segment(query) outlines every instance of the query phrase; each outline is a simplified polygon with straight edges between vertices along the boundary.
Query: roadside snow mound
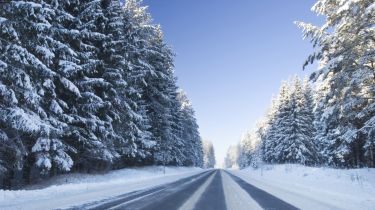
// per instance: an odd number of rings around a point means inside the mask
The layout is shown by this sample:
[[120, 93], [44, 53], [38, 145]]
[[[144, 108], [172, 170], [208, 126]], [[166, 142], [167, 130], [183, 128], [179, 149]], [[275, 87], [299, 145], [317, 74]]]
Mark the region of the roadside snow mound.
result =
[[[62, 175], [54, 178], [45, 183], [38, 185], [30, 186], [28, 190], [18, 190], [14, 191], [6, 190], [0, 190], [0, 209], [25, 209], [29, 210], [36, 209], [48, 209], [65, 208], [112, 197], [136, 190], [152, 187], [170, 182], [202, 172], [204, 171], [200, 168], [186, 167], [166, 167], [166, 174], [163, 173], [163, 167], [158, 167], [145, 167], [125, 169], [113, 171], [103, 175], [75, 174]], [[43, 189], [35, 189], [44, 187], [49, 186]]]
[[[162, 176], [164, 175], [164, 170], [162, 166], [151, 166], [149, 167], [138, 167], [109, 171], [108, 173], [100, 174], [86, 174], [76, 173], [57, 176], [51, 178], [51, 179], [41, 183], [26, 187], [27, 190], [32, 190], [37, 189], [44, 188], [55, 185], [78, 184], [82, 184], [86, 183], [89, 184], [96, 183], [94, 184], [102, 183], [106, 184], [113, 183], [125, 183], [147, 179], [150, 179]], [[197, 171], [201, 171], [202, 169], [191, 167], [166, 167], [166, 175], [173, 175], [190, 172]]]

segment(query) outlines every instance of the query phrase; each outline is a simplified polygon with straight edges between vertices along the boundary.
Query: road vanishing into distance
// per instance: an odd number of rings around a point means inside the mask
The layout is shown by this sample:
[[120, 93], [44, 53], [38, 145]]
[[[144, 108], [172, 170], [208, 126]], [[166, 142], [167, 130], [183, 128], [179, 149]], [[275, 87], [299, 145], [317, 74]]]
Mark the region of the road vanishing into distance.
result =
[[105, 209], [120, 210], [254, 210], [258, 209], [277, 210], [293, 210], [298, 208], [248, 183], [227, 171], [226, 170], [211, 170], [170, 183], [143, 190], [136, 191], [118, 196], [108, 199], [70, 208], [71, 209], [88, 209], [101, 210]]

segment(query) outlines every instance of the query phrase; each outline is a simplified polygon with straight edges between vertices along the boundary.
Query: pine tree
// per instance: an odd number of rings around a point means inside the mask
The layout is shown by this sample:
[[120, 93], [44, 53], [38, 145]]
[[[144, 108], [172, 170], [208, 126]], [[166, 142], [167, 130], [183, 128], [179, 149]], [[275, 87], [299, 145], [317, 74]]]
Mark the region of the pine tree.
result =
[[263, 157], [266, 162], [272, 162], [270, 163], [278, 162], [280, 154], [276, 153], [281, 151], [276, 151], [276, 147], [280, 144], [279, 135], [281, 135], [280, 130], [279, 123], [282, 123], [283, 118], [288, 117], [288, 109], [287, 105], [289, 102], [289, 98], [290, 92], [288, 84], [284, 81], [281, 86], [279, 94], [277, 98], [273, 103], [268, 118], [268, 122], [267, 130], [265, 134], [263, 145], [263, 153], [264, 153]]
[[[142, 1], [136, 0], [126, 0], [123, 10], [125, 23], [124, 25], [125, 31], [125, 61], [126, 69], [125, 67], [126, 80], [128, 84], [127, 89], [125, 93], [130, 100], [129, 105], [133, 111], [129, 117], [134, 122], [132, 126], [133, 128], [132, 137], [137, 147], [137, 151], [135, 155], [136, 162], [141, 163], [153, 163], [152, 151], [156, 145], [156, 141], [151, 132], [151, 123], [147, 111], [148, 102], [144, 97], [146, 89], [148, 85], [145, 79], [147, 75], [155, 75], [153, 67], [149, 63], [148, 57], [149, 49], [149, 43], [153, 33], [154, 27], [151, 22], [151, 18], [145, 7], [141, 5]], [[135, 158], [129, 158], [129, 162]]]
[[185, 142], [185, 146], [183, 151], [186, 158], [183, 165], [188, 166], [194, 166], [203, 167], [203, 151], [202, 144], [199, 132], [197, 123], [194, 115], [194, 111], [191, 104], [183, 90], [179, 90], [178, 95], [178, 99], [181, 106], [181, 111], [182, 117], [181, 115], [182, 125], [182, 134], [181, 139]]
[[113, 143], [117, 153], [123, 156], [129, 156], [134, 157], [137, 150], [135, 143], [137, 138], [137, 132], [136, 119], [135, 115], [136, 111], [133, 104], [135, 103], [127, 92], [130, 92], [127, 81], [128, 77], [127, 76], [126, 47], [128, 43], [126, 39], [126, 34], [127, 32], [125, 26], [129, 21], [125, 16], [119, 1], [101, 1], [101, 6], [103, 13], [103, 27], [100, 31], [106, 36], [104, 38], [98, 47], [100, 49], [99, 53], [101, 56], [103, 72], [103, 79], [109, 83], [110, 87], [106, 96], [112, 105], [109, 114], [115, 135], [116, 135]]
[[257, 133], [261, 141], [259, 147], [259, 153], [257, 150], [257, 159], [262, 158], [264, 161], [274, 163], [290, 163], [313, 164], [318, 163], [319, 157], [314, 140], [314, 130], [313, 121], [314, 123], [313, 108], [314, 103], [312, 96], [312, 91], [307, 81], [302, 84], [301, 80], [296, 76], [291, 85], [286, 82], [283, 82], [277, 99], [273, 101], [272, 109], [270, 110], [265, 125], [259, 126]]
[[230, 168], [235, 169], [239, 167], [238, 165], [240, 156], [240, 145], [238, 144], [236, 145], [232, 145], [228, 148], [226, 156], [224, 162], [225, 168]]
[[[57, 87], [61, 80], [55, 68], [59, 61], [60, 43], [53, 37], [57, 30], [53, 26], [57, 12], [53, 6], [46, 1], [12, 1], [1, 4], [0, 19], [0, 51], [1, 69], [0, 84], [1, 108], [0, 112], [1, 118], [1, 132], [5, 150], [0, 152], [8, 158], [5, 165], [8, 172], [13, 171], [13, 178], [16, 182], [24, 177], [31, 178], [30, 169], [36, 166], [46, 173], [52, 168], [61, 171], [69, 171], [72, 166], [73, 162], [69, 154], [75, 152], [74, 148], [69, 147], [63, 140], [67, 126], [63, 121], [65, 101], [57, 97]], [[30, 152], [35, 159], [35, 163], [31, 158], [25, 161], [25, 157], [31, 156]]]
[[335, 145], [335, 140], [338, 135], [333, 126], [337, 124], [338, 119], [337, 111], [333, 112], [333, 108], [330, 108], [331, 112], [327, 112], [327, 108], [333, 106], [332, 102], [335, 100], [331, 100], [327, 97], [331, 92], [329, 84], [330, 80], [328, 76], [325, 80], [319, 79], [316, 82], [316, 89], [314, 97], [315, 102], [314, 113], [314, 127], [316, 131], [314, 139], [320, 152], [320, 156], [323, 158], [322, 162], [331, 164], [335, 161], [331, 158], [334, 157]]
[[206, 140], [203, 140], [203, 155], [204, 153], [203, 162], [203, 168], [211, 168], [215, 167], [216, 162], [215, 157], [215, 153], [214, 148], [211, 142]]
[[183, 138], [185, 125], [184, 122], [184, 110], [182, 109], [182, 105], [178, 98], [178, 94], [177, 79], [174, 75], [174, 71], [169, 71], [169, 75], [170, 79], [167, 81], [168, 85], [167, 92], [171, 107], [170, 111], [172, 116], [170, 126], [171, 124], [172, 142], [172, 157], [174, 158], [173, 162], [180, 166], [186, 165], [183, 163], [187, 163], [190, 158], [190, 154], [185, 153], [187, 148], [188, 148], [190, 143], [188, 139]]
[[[62, 106], [65, 113], [63, 119], [69, 128], [64, 137], [69, 144], [78, 151], [74, 156], [75, 164], [75, 169], [80, 170], [99, 169], [108, 168], [110, 163], [116, 155], [111, 140], [116, 138], [111, 125], [111, 115], [110, 117], [111, 104], [107, 96], [111, 89], [110, 83], [103, 78], [104, 66], [99, 53], [102, 53], [102, 44], [106, 37], [102, 31], [103, 27], [104, 14], [101, 2], [79, 1], [51, 1], [56, 9], [56, 17], [54, 20], [54, 26], [55, 32], [53, 35], [59, 45], [59, 50], [58, 59], [55, 66], [60, 82], [56, 84], [57, 90], [56, 94], [58, 98], [63, 99], [66, 103]], [[92, 20], [89, 20], [90, 12], [94, 13]]]
[[6, 183], [0, 183], [9, 187], [71, 170], [89, 172], [136, 164], [143, 165], [152, 163], [197, 166], [203, 166], [203, 151], [194, 112], [185, 95], [180, 97], [173, 69], [173, 54], [169, 47], [165, 44], [160, 26], [152, 24], [151, 17], [140, 0], [129, 0], [122, 6], [118, 0], [63, 0], [42, 0], [38, 1], [12, 1], [1, 4], [0, 17], [0, 182], [4, 179]]
[[317, 101], [320, 114], [317, 118], [317, 124], [323, 124], [317, 128], [318, 137], [322, 145], [327, 145], [326, 158], [331, 165], [348, 166], [359, 166], [363, 165], [374, 166], [374, 155], [373, 138], [375, 106], [374, 93], [375, 71], [374, 64], [374, 32], [372, 28], [375, 21], [373, 1], [369, 0], [349, 1], [337, 1], [319, 0], [312, 8], [315, 12], [326, 17], [326, 23], [320, 27], [305, 23], [297, 22], [304, 32], [305, 37], [310, 37], [316, 50], [307, 60], [306, 65], [319, 59], [321, 68], [311, 76], [313, 80], [321, 80], [329, 90], [325, 94], [321, 94]]
[[261, 142], [262, 140], [258, 132], [260, 128], [260, 127], [259, 123], [256, 130], [247, 131], [243, 136], [240, 143], [240, 152], [238, 160], [238, 164], [240, 168], [244, 168], [249, 166], [256, 167], [257, 167], [261, 160], [262, 147]]
[[277, 161], [282, 163], [287, 162], [293, 163], [310, 164], [316, 163], [317, 159], [317, 153], [313, 139], [313, 124], [312, 107], [311, 93], [306, 92], [304, 91], [309, 91], [308, 85], [305, 86], [306, 90], [303, 89], [301, 82], [296, 76], [293, 82], [293, 87], [289, 94], [288, 99], [284, 102], [280, 102], [284, 104], [279, 111], [277, 127], [278, 125], [277, 145], [275, 149], [277, 157]]
[[172, 53], [163, 43], [161, 31], [156, 28], [154, 39], [149, 40], [150, 44], [147, 55], [147, 59], [152, 67], [154, 73], [146, 75], [144, 90], [143, 98], [147, 103], [147, 114], [149, 117], [151, 126], [150, 129], [153, 138], [157, 143], [154, 152], [154, 162], [160, 164], [181, 164], [176, 158], [178, 154], [182, 154], [181, 147], [178, 147], [179, 141], [177, 132], [178, 130], [178, 116], [174, 111], [179, 111], [176, 93], [175, 80], [172, 69]]

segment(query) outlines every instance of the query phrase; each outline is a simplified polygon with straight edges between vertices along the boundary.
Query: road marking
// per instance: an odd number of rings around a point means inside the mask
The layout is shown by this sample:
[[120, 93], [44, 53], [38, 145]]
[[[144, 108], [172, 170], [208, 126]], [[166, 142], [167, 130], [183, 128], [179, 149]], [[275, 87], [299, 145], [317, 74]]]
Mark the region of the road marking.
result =
[[[226, 208], [225, 197], [223, 188], [222, 181], [221, 173], [217, 173], [216, 173], [212, 181], [206, 189], [196, 204], [194, 208], [194, 210], [227, 210]], [[217, 170], [217, 172], [221, 171]]]
[[194, 209], [194, 208], [196, 204], [199, 200], [204, 192], [205, 192], [206, 188], [210, 185], [213, 179], [217, 172], [216, 172], [212, 174], [203, 185], [200, 186], [194, 193], [178, 210], [190, 210]]
[[164, 190], [166, 189], [160, 189], [160, 190], [152, 192], [153, 193], [146, 194], [142, 196], [135, 198], [126, 202], [124, 202], [118, 205], [112, 207], [107, 210], [113, 210], [118, 208], [127, 204], [141, 199], [148, 196], [155, 194]]
[[[133, 209], [147, 209], [153, 206], [156, 206], [160, 204], [159, 202], [170, 197], [174, 193], [176, 193], [178, 189], [183, 188], [192, 184], [196, 182], [201, 183], [197, 185], [196, 189], [205, 182], [208, 177], [213, 173], [209, 171], [207, 171], [196, 175], [181, 179], [177, 181], [151, 189], [143, 191], [132, 193], [134, 194], [127, 194], [117, 199], [107, 202], [96, 204], [93, 209]], [[188, 197], [187, 195], [183, 201], [177, 204], [173, 209], [177, 209]], [[88, 207], [84, 205], [83, 209], [92, 209], [93, 206]], [[172, 198], [172, 202], [179, 202], [175, 200], [177, 199]], [[195, 190], [192, 190], [191, 193], [192, 195]], [[172, 204], [167, 202], [166, 205]], [[163, 209], [162, 207], [158, 209]]]
[[221, 172], [223, 183], [224, 192], [227, 208], [229, 210], [262, 210], [262, 209], [256, 201], [250, 197], [250, 195], [239, 186], [227, 173]]

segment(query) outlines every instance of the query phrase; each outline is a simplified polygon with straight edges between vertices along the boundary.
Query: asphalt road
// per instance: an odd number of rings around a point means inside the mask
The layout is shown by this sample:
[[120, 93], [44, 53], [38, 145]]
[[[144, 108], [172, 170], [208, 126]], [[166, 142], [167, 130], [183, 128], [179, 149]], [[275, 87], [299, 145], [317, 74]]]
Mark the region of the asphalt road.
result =
[[242, 210], [261, 209], [293, 210], [298, 209], [290, 204], [246, 182], [240, 178], [223, 170], [211, 170], [203, 173], [182, 179], [171, 183], [148, 189], [125, 194], [109, 199], [71, 208], [72, 209], [91, 209], [100, 210], [104, 209], [123, 210]]

